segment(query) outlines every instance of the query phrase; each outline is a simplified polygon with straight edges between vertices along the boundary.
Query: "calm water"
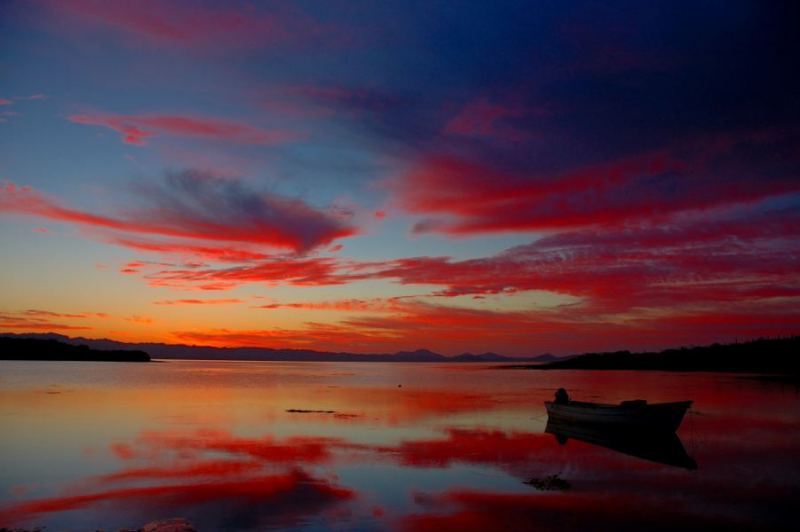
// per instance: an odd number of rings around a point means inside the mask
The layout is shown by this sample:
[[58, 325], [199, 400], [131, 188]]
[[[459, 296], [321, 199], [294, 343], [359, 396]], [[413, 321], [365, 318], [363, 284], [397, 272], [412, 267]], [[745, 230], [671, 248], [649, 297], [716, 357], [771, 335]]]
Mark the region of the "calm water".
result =
[[[795, 388], [722, 375], [615, 372], [541, 372], [491, 369], [481, 365], [460, 365], [171, 361], [151, 364], [94, 363], [0, 362], [0, 527], [48, 526], [48, 530], [113, 530], [171, 517], [186, 517], [201, 530], [326, 529], [488, 530], [509, 529], [793, 528], [800, 489], [800, 398]], [[653, 402], [690, 399], [696, 402], [679, 431], [680, 442], [621, 442], [632, 450], [675, 465], [637, 458], [605, 447], [547, 433], [543, 402], [561, 385], [576, 398], [609, 401], [643, 397]], [[565, 491], [541, 491], [523, 481], [557, 475], [572, 485]]]

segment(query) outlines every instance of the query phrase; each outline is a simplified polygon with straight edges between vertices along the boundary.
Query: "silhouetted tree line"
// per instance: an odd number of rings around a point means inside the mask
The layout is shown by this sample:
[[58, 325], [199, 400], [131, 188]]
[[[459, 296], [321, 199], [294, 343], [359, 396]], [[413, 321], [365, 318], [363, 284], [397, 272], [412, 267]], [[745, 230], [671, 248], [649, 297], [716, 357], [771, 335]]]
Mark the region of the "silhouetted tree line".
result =
[[539, 369], [646, 370], [679, 371], [716, 371], [797, 374], [800, 367], [800, 335], [784, 338], [761, 338], [751, 341], [729, 344], [716, 343], [708, 346], [675, 348], [656, 352], [644, 352], [634, 353], [627, 351], [588, 353], [569, 359], [531, 367]]
[[109, 361], [132, 362], [147, 362], [151, 360], [149, 355], [143, 351], [137, 350], [100, 350], [92, 349], [85, 345], [71, 345], [60, 341], [19, 338], [0, 337], [0, 360], [38, 360], [61, 361]]

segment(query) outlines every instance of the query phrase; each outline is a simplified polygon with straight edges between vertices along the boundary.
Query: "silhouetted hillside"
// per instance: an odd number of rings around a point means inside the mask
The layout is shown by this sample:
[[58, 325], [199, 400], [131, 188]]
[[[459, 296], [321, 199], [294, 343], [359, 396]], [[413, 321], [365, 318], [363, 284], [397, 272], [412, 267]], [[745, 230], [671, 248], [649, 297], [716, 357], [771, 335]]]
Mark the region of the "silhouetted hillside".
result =
[[0, 337], [29, 338], [55, 340], [74, 345], [82, 344], [94, 349], [109, 350], [118, 349], [135, 349], [149, 353], [153, 358], [172, 359], [225, 360], [297, 361], [381, 362], [435, 362], [439, 363], [458, 362], [542, 362], [551, 360], [553, 355], [542, 355], [524, 358], [503, 356], [493, 353], [475, 354], [464, 354], [456, 356], [446, 356], [424, 349], [413, 351], [403, 351], [391, 354], [360, 354], [344, 352], [329, 352], [299, 349], [279, 349], [252, 347], [218, 347], [157, 343], [128, 343], [105, 339], [73, 338], [54, 333], [25, 333], [21, 334], [7, 333]]
[[0, 340], [0, 360], [33, 360], [56, 361], [107, 361], [130, 362], [147, 362], [151, 360], [148, 354], [140, 350], [101, 350], [93, 349], [85, 345], [74, 345], [51, 339], [42, 339], [22, 338], [3, 336]]
[[538, 369], [544, 370], [557, 369], [627, 370], [690, 371], [710, 371], [797, 374], [800, 367], [800, 335], [788, 338], [762, 339], [740, 343], [669, 349], [663, 351], [634, 353], [627, 351], [583, 354], [572, 358], [539, 365], [509, 366], [513, 368]]

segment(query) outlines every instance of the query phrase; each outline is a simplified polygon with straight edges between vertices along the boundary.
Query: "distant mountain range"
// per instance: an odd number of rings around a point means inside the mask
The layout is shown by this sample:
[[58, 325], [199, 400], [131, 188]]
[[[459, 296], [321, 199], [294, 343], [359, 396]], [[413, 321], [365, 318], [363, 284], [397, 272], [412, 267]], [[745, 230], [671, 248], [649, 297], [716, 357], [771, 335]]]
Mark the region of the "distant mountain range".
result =
[[290, 361], [386, 362], [528, 362], [545, 363], [564, 359], [549, 354], [527, 357], [510, 357], [489, 352], [481, 354], [466, 353], [455, 356], [446, 356], [424, 349], [413, 351], [402, 351], [391, 354], [362, 354], [343, 352], [331, 352], [297, 349], [278, 349], [251, 347], [214, 347], [158, 343], [131, 343], [105, 339], [74, 338], [55, 333], [3, 333], [0, 337], [27, 338], [58, 341], [73, 345], [84, 345], [95, 350], [134, 350], [147, 352], [152, 358], [169, 359], [233, 360]]

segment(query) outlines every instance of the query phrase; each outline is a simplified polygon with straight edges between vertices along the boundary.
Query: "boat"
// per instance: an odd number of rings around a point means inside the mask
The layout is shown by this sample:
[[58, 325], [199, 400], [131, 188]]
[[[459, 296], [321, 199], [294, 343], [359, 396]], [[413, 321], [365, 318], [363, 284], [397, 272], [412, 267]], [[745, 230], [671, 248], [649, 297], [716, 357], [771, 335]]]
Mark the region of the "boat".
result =
[[671, 432], [676, 432], [693, 401], [686, 401], [650, 404], [643, 400], [625, 401], [618, 404], [605, 404], [567, 400], [566, 402], [545, 401], [549, 420], [563, 423], [619, 426], [634, 427]]
[[559, 444], [565, 445], [569, 439], [573, 439], [612, 450], [630, 456], [649, 461], [690, 470], [697, 470], [697, 463], [692, 457], [688, 455], [680, 439], [676, 433], [667, 431], [656, 431], [627, 426], [593, 425], [557, 422], [549, 419], [544, 432], [554, 435]]

